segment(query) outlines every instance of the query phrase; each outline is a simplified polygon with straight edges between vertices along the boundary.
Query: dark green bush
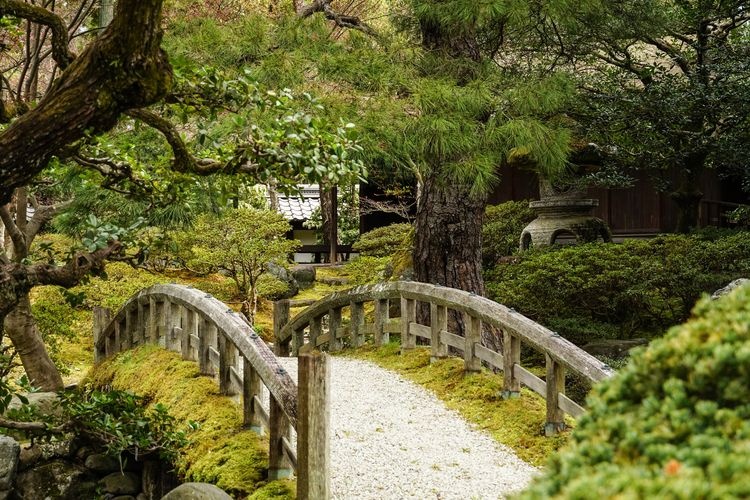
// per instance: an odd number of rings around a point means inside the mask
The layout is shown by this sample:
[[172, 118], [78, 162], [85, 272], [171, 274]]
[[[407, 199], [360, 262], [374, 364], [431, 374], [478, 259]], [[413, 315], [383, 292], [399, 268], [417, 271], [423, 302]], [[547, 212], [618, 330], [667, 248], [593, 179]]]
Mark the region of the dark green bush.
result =
[[380, 257], [390, 257], [402, 250], [405, 247], [411, 248], [413, 239], [413, 226], [405, 223], [400, 223], [378, 228], [361, 235], [357, 242], [354, 243], [352, 247], [353, 251], [360, 253], [361, 256]]
[[536, 216], [533, 210], [528, 207], [528, 200], [507, 202], [497, 205], [487, 207], [485, 213], [485, 219], [482, 230], [483, 241], [482, 248], [483, 262], [485, 266], [491, 266], [498, 262], [502, 257], [513, 255], [519, 248], [519, 242], [522, 231]]
[[570, 444], [551, 460], [544, 472], [521, 497], [526, 499], [575, 498], [748, 498], [750, 494], [750, 348], [750, 287], [744, 287], [715, 302], [704, 300], [697, 305], [689, 322], [671, 329], [664, 337], [637, 351], [630, 362], [611, 379], [597, 385], [589, 399], [589, 412], [579, 420]]
[[595, 339], [649, 337], [685, 320], [691, 308], [702, 293], [712, 292], [734, 279], [750, 275], [750, 232], [731, 232], [722, 236], [701, 234], [689, 236], [679, 235], [662, 236], [649, 240], [629, 240], [621, 244], [592, 243], [560, 248], [550, 247], [533, 249], [521, 254], [516, 262], [501, 263], [486, 272], [488, 295], [494, 300], [512, 307], [556, 331], [575, 343], [582, 344]]

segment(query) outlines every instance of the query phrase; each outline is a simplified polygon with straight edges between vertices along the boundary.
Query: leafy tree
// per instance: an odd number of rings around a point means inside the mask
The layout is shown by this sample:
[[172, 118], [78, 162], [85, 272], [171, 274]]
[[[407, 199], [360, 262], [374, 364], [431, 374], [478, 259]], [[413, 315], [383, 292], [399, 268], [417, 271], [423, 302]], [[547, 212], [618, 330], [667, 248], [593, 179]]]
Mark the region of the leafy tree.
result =
[[556, 57], [569, 61], [583, 91], [581, 105], [572, 114], [586, 130], [586, 137], [606, 147], [614, 170], [636, 169], [649, 171], [678, 206], [679, 216], [676, 229], [682, 233], [697, 226], [699, 205], [703, 194], [700, 190], [701, 177], [708, 169], [715, 169], [723, 176], [733, 175], [741, 179], [745, 190], [750, 189], [748, 137], [750, 123], [747, 119], [750, 108], [750, 42], [747, 29], [749, 3], [745, 1], [695, 1], [649, 0], [617, 2], [593, 2], [585, 8], [578, 8], [559, 25], [549, 26], [550, 40], [559, 50], [554, 51]]
[[207, 215], [198, 218], [193, 228], [182, 236], [182, 244], [189, 252], [188, 264], [192, 267], [209, 272], [220, 270], [226, 273], [235, 283], [237, 290], [243, 301], [242, 310], [252, 324], [257, 308], [259, 279], [268, 271], [268, 265], [273, 264], [286, 267], [288, 261], [288, 257], [299, 245], [299, 241], [286, 239], [285, 235], [292, 229], [281, 214], [272, 211], [244, 208], [235, 210], [229, 210], [219, 216]]

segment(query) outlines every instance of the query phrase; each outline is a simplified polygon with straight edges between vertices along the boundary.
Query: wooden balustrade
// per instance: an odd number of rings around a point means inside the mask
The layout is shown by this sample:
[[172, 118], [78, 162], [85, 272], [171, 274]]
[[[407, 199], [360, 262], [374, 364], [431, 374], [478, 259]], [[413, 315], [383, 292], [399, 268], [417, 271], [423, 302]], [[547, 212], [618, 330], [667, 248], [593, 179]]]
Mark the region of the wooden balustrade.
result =
[[[462, 354], [467, 371], [478, 371], [483, 364], [503, 372], [503, 396], [507, 398], [518, 397], [522, 385], [544, 397], [548, 406], [544, 433], [551, 435], [563, 429], [565, 413], [577, 418], [586, 410], [565, 395], [565, 373], [570, 372], [592, 384], [613, 374], [608, 366], [548, 329], [507, 307], [485, 298], [459, 290], [415, 282], [391, 282], [376, 285], [359, 287], [332, 294], [312, 304], [291, 320], [289, 309], [299, 304], [289, 300], [276, 302], [274, 309], [275, 350], [280, 355], [304, 353], [316, 349], [338, 350], [344, 346], [360, 347], [368, 336], [376, 346], [388, 342], [389, 334], [400, 334], [402, 350], [414, 349], [419, 339], [430, 346], [431, 360], [444, 358], [452, 352]], [[546, 376], [542, 379], [521, 365], [521, 345], [543, 354], [546, 360]], [[482, 325], [497, 328], [503, 334], [503, 350], [498, 352], [481, 345]], [[465, 334], [460, 336], [448, 331], [450, 310], [462, 315]], [[430, 305], [430, 326], [422, 325], [416, 321], [417, 303]], [[390, 301], [400, 301], [401, 318], [389, 318]], [[364, 310], [367, 303], [373, 303], [373, 321], [366, 324]], [[349, 309], [349, 324], [343, 321], [342, 310]], [[327, 323], [330, 327], [327, 334], [321, 326]]]
[[[193, 288], [177, 285], [155, 285], [136, 294], [113, 317], [108, 309], [94, 308], [95, 361], [100, 361], [132, 347], [152, 343], [180, 353], [183, 359], [197, 362], [202, 374], [216, 377], [221, 394], [241, 396], [244, 425], [260, 433], [267, 432], [269, 439], [269, 478], [287, 477], [294, 472], [298, 475], [298, 498], [329, 498], [329, 475], [327, 469], [329, 458], [327, 429], [329, 416], [327, 392], [328, 370], [325, 356], [318, 353], [300, 356], [298, 363], [300, 382], [299, 389], [270, 349], [241, 316], [213, 297]], [[330, 310], [328, 324], [339, 330], [341, 308]], [[289, 303], [277, 305], [277, 321], [288, 321]], [[262, 404], [264, 385], [269, 394], [270, 405], [267, 412]], [[296, 449], [292, 444], [294, 431], [298, 437]]]

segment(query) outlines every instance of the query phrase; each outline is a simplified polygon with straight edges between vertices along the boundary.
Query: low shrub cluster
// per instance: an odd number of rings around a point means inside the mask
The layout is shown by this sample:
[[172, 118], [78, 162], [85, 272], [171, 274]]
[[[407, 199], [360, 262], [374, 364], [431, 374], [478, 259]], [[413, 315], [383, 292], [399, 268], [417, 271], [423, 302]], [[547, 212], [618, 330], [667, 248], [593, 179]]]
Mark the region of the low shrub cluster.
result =
[[529, 200], [507, 202], [497, 205], [488, 206], [485, 211], [485, 219], [482, 229], [482, 255], [484, 267], [490, 267], [499, 262], [502, 257], [513, 255], [518, 251], [520, 237], [524, 228], [537, 217], [535, 213], [529, 206]]
[[621, 244], [595, 243], [564, 247], [550, 247], [533, 249], [521, 254], [512, 262], [499, 263], [486, 272], [487, 293], [492, 299], [516, 309], [578, 344], [604, 338], [625, 339], [639, 337], [651, 337], [687, 319], [690, 310], [702, 293], [712, 292], [734, 279], [750, 275], [750, 231], [724, 232], [715, 230], [691, 235], [675, 235], [661, 236], [648, 240], [628, 240]]
[[358, 241], [353, 244], [353, 251], [358, 252], [360, 256], [347, 263], [346, 270], [350, 284], [355, 285], [374, 283], [400, 277], [412, 267], [411, 262], [414, 234], [414, 229], [411, 224], [401, 223], [378, 228], [361, 235]]
[[750, 393], [750, 287], [744, 287], [713, 303], [705, 299], [697, 305], [689, 322], [671, 329], [667, 334], [634, 354], [631, 361], [612, 378], [596, 386], [589, 400], [589, 411], [578, 423], [570, 444], [551, 460], [544, 472], [521, 497], [526, 499], [569, 498], [746, 498], [750, 496]]

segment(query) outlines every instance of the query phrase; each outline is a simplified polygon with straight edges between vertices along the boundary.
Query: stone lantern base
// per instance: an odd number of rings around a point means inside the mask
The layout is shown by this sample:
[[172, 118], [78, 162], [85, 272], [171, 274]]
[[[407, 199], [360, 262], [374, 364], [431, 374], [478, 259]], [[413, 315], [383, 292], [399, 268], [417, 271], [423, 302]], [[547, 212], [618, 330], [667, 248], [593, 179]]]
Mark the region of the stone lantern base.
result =
[[529, 206], [537, 212], [538, 217], [523, 230], [520, 241], [520, 250], [526, 250], [532, 245], [536, 246], [553, 245], [560, 236], [572, 236], [578, 242], [611, 241], [611, 234], [607, 225], [604, 221], [591, 215], [591, 210], [599, 205], [597, 199], [574, 199], [564, 196], [556, 197], [552, 196], [538, 201], [530, 202]]

